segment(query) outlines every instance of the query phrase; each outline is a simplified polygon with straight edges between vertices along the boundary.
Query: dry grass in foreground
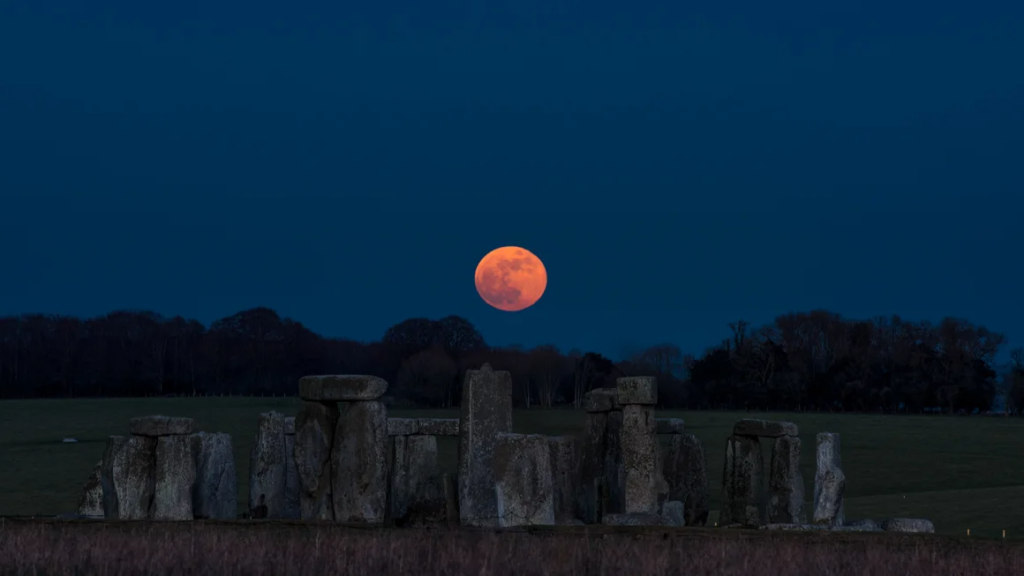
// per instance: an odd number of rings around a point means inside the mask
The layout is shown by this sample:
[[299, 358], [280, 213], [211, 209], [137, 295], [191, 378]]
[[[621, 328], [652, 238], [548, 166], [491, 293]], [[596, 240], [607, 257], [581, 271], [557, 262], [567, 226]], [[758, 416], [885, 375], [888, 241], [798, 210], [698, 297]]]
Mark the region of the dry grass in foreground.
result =
[[816, 576], [1001, 575], [1024, 574], [1024, 543], [961, 539], [930, 535], [785, 533], [702, 529], [638, 529], [595, 527], [520, 531], [359, 529], [336, 525], [269, 522], [105, 522], [9, 520], [0, 522], [0, 575], [198, 575], [320, 575], [484, 575], [488, 576], [670, 574], [730, 576], [755, 574]]

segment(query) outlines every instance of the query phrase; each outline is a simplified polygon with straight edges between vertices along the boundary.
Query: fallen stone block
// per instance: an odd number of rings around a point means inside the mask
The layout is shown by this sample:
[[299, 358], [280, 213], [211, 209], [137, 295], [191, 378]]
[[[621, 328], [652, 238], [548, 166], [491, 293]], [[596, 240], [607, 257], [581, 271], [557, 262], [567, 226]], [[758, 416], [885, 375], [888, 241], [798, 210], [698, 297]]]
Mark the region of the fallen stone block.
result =
[[302, 377], [299, 381], [299, 395], [302, 400], [323, 402], [330, 401], [368, 401], [377, 400], [386, 393], [388, 386], [387, 381], [379, 377], [367, 375], [316, 375]]
[[723, 496], [719, 522], [724, 525], [738, 523], [748, 526], [758, 526], [762, 524], [763, 512], [762, 496], [763, 460], [759, 442], [756, 437], [740, 436], [730, 436], [727, 440], [726, 455], [723, 478]]
[[332, 446], [331, 459], [331, 472], [332, 494], [335, 521], [345, 523], [364, 523], [375, 524], [384, 522], [387, 512], [388, 462], [387, 412], [383, 403], [376, 401], [361, 401], [339, 403], [339, 417]]
[[618, 392], [617, 388], [599, 388], [588, 391], [584, 394], [583, 403], [584, 410], [589, 413], [594, 413], [607, 412], [621, 408], [617, 401]]
[[193, 493], [193, 517], [199, 519], [209, 519], [228, 520], [237, 518], [238, 514], [237, 474], [231, 436], [226, 433], [216, 433], [198, 432], [192, 436], [196, 478]]
[[137, 417], [130, 420], [129, 430], [132, 435], [155, 437], [170, 435], [188, 435], [194, 433], [194, 419], [182, 417], [171, 417], [159, 415], [153, 415], [151, 416]]
[[305, 520], [334, 520], [333, 501], [327, 496], [331, 491], [331, 469], [330, 460], [339, 413], [337, 405], [333, 403], [305, 402], [303, 408], [296, 417], [296, 430], [293, 454], [300, 487], [299, 493], [300, 517]]
[[787, 436], [798, 436], [798, 428], [796, 423], [776, 421], [769, 421], [758, 419], [741, 419], [734, 424], [733, 435], [740, 436], [751, 436], [773, 438], [777, 438]]
[[284, 415], [274, 411], [260, 414], [258, 420], [258, 426], [255, 443], [250, 454], [249, 489], [248, 505], [252, 519], [281, 519], [285, 517], [285, 499], [286, 465], [285, 452]]
[[149, 519], [154, 495], [155, 481], [155, 463], [157, 439], [152, 436], [111, 436], [108, 440], [104, 454], [101, 481], [103, 488], [104, 516], [106, 519], [129, 520], [142, 520]]
[[659, 418], [655, 420], [656, 424], [656, 433], [660, 435], [677, 434], [684, 434], [684, 420], [677, 418]]
[[846, 532], [878, 532], [882, 531], [882, 523], [872, 520], [866, 519], [852, 522], [848, 521], [842, 526], [832, 528], [832, 530]]
[[704, 449], [698, 438], [692, 434], [672, 435], [664, 460], [663, 472], [669, 487], [669, 499], [683, 502], [686, 526], [706, 526], [710, 505], [706, 458]]
[[494, 468], [496, 510], [498, 519], [498, 526], [503, 527], [534, 525], [555, 525], [553, 477], [551, 465], [550, 442], [546, 436], [534, 434], [517, 434], [503, 433], [498, 434], [492, 463]]
[[804, 496], [804, 481], [799, 467], [800, 463], [801, 443], [800, 438], [793, 436], [782, 436], [775, 440], [771, 456], [769, 478], [767, 511], [768, 521], [772, 523], [806, 523], [806, 518], [803, 510]]
[[498, 527], [498, 506], [496, 497], [493, 461], [498, 435], [512, 432], [511, 374], [506, 371], [493, 371], [489, 364], [484, 364], [480, 370], [467, 370], [464, 378], [461, 405], [458, 481], [460, 522], [463, 526]]
[[657, 378], [652, 376], [637, 376], [633, 377], [621, 377], [616, 379], [616, 387], [618, 392], [617, 399], [618, 404], [622, 406], [631, 405], [656, 405], [658, 397], [657, 382]]
[[613, 526], [672, 526], [672, 520], [659, 514], [645, 513], [615, 513], [605, 515], [602, 520], [602, 524]]
[[[759, 527], [759, 529], [764, 530], [793, 531], [818, 531], [826, 529], [826, 527], [804, 523], [771, 523]], [[735, 525], [735, 527], [742, 527], [742, 525]]]
[[443, 525], [448, 523], [448, 503], [442, 474], [438, 460], [437, 439], [433, 436], [417, 435], [395, 436], [391, 483], [391, 514], [396, 526], [403, 527], [413, 526], [417, 527]]
[[845, 476], [842, 469], [840, 453], [840, 438], [838, 433], [817, 433], [816, 470], [814, 493], [813, 523], [833, 527], [844, 525], [845, 520], [843, 503], [845, 488]]
[[884, 520], [881, 525], [882, 530], [888, 532], [919, 533], [934, 533], [935, 529], [933, 524], [930, 520], [924, 519], [896, 518]]
[[162, 436], [157, 439], [154, 496], [152, 512], [152, 520], [193, 520], [193, 491], [196, 479], [195, 459], [193, 452], [193, 440], [192, 436], [175, 435], [171, 436]]
[[104, 514], [103, 505], [103, 488], [101, 479], [103, 462], [102, 459], [96, 463], [79, 499], [77, 509], [77, 515], [82, 517], [103, 518]]

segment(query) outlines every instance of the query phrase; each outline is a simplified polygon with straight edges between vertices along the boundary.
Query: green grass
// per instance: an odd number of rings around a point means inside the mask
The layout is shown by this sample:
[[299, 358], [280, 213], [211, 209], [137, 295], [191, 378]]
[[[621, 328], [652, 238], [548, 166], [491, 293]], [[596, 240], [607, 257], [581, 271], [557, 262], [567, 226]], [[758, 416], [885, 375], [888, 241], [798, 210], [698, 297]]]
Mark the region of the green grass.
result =
[[[752, 417], [793, 421], [799, 425], [803, 442], [803, 469], [808, 499], [813, 491], [815, 433], [827, 431], [842, 435], [842, 457], [847, 479], [847, 518], [923, 517], [932, 519], [939, 533], [963, 535], [969, 527], [973, 536], [1000, 537], [1004, 528], [1009, 538], [1024, 537], [1024, 419], [961, 417], [887, 416], [789, 413], [690, 412], [661, 411], [659, 417], [684, 417], [687, 428], [701, 439], [707, 452], [713, 509], [719, 502], [725, 440], [737, 418]], [[246, 499], [249, 453], [254, 440], [257, 413], [274, 410], [295, 416], [301, 404], [297, 398], [231, 398], [37, 400], [0, 402], [0, 462], [5, 473], [0, 475], [0, 515], [52, 515], [75, 511], [78, 495], [95, 462], [101, 457], [106, 436], [126, 433], [130, 417], [153, 414], [194, 417], [200, 430], [231, 433], [238, 470], [240, 510]], [[557, 435], [580, 433], [585, 416], [581, 411], [559, 410], [516, 411], [514, 418], [515, 431]], [[447, 437], [440, 442], [442, 467], [455, 471], [456, 439]], [[391, 416], [457, 417], [457, 410], [393, 411]], [[61, 443], [62, 437], [77, 437], [79, 443]], [[766, 463], [771, 442], [764, 443]]]

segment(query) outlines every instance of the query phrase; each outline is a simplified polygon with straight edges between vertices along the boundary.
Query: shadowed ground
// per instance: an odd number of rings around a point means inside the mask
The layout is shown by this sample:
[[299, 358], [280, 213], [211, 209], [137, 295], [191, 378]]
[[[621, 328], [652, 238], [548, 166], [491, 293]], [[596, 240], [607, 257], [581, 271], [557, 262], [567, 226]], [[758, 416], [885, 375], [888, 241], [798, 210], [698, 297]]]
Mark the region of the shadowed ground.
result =
[[[793, 413], [694, 412], [658, 411], [658, 417], [684, 417], [688, 431], [698, 436], [707, 450], [713, 510], [719, 502], [725, 440], [737, 418], [752, 417], [793, 421], [799, 425], [803, 444], [802, 462], [807, 496], [813, 494], [813, 450], [815, 434], [826, 430], [842, 434], [842, 458], [848, 481], [846, 511], [848, 518], [926, 517], [934, 521], [938, 533], [964, 534], [969, 527], [973, 536], [1000, 537], [1005, 528], [1008, 538], [1024, 538], [1024, 419], [968, 417], [853, 415]], [[257, 413], [275, 409], [293, 417], [300, 407], [298, 398], [229, 398], [100, 399], [0, 401], [0, 460], [4, 474], [0, 475], [0, 515], [53, 515], [75, 511], [78, 495], [103, 450], [106, 436], [126, 433], [130, 417], [152, 414], [194, 417], [199, 430], [232, 434], [239, 474], [239, 502], [245, 502], [249, 453], [254, 440]], [[558, 410], [515, 411], [515, 431], [557, 435], [580, 433], [585, 415], [582, 411]], [[443, 468], [455, 471], [456, 438], [439, 438]], [[458, 417], [458, 410], [407, 411], [393, 410], [391, 416]], [[79, 443], [60, 443], [62, 437], [77, 437]], [[770, 442], [765, 442], [766, 465]], [[713, 511], [709, 523], [718, 515]]]

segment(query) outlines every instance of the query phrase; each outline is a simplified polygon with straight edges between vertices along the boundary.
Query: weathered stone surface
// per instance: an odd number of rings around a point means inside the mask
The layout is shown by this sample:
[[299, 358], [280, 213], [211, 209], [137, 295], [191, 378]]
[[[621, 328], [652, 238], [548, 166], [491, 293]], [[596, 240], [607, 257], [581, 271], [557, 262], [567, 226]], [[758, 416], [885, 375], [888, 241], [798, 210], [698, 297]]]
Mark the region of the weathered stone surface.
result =
[[196, 478], [195, 461], [193, 451], [193, 436], [173, 435], [157, 438], [154, 494], [152, 516], [153, 520], [193, 520], [193, 490]]
[[377, 400], [386, 393], [388, 386], [386, 380], [375, 376], [365, 375], [317, 375], [301, 377], [299, 381], [299, 395], [303, 400], [312, 401], [368, 401]]
[[294, 419], [286, 419], [285, 449], [284, 454], [286, 462], [285, 487], [285, 501], [284, 518], [291, 519], [301, 519], [301, 496], [302, 490], [301, 481], [298, 474], [297, 465], [294, 455], [295, 439], [295, 434], [287, 434], [288, 429], [287, 424], [288, 420], [292, 420], [294, 425]]
[[723, 525], [738, 523], [748, 526], [757, 526], [763, 523], [762, 493], [763, 461], [759, 442], [756, 437], [738, 436], [730, 436], [727, 440], [726, 455], [723, 478], [723, 499], [719, 522]]
[[296, 430], [295, 425], [296, 417], [286, 417], [284, 423], [284, 431], [285, 435], [294, 435]]
[[882, 531], [882, 523], [871, 519], [863, 519], [865, 520], [851, 521], [847, 521], [843, 526], [834, 528], [833, 529], [838, 531], [857, 532], [878, 532]]
[[576, 501], [579, 488], [579, 468], [577, 446], [577, 438], [572, 436], [549, 437], [553, 489], [555, 524], [566, 524], [577, 517], [577, 510]]
[[103, 462], [101, 458], [96, 464], [83, 490], [78, 502], [77, 511], [77, 516], [99, 518], [104, 517], [103, 500], [102, 471]]
[[385, 520], [387, 509], [388, 462], [387, 412], [383, 403], [375, 401], [363, 402], [345, 402], [339, 405], [339, 417], [334, 437], [331, 454], [331, 473], [332, 495], [335, 521], [345, 523], [381, 523]]
[[453, 418], [388, 418], [388, 434], [392, 436], [413, 435], [446, 436], [459, 436], [459, 419]]
[[813, 523], [831, 527], [842, 526], [845, 520], [843, 503], [845, 488], [845, 476], [842, 469], [840, 453], [840, 438], [838, 433], [817, 433], [816, 472], [814, 490], [814, 500]]
[[933, 523], [929, 520], [925, 519], [893, 518], [884, 521], [881, 525], [881, 529], [887, 532], [922, 533], [934, 533], [935, 529]]
[[[759, 528], [763, 530], [799, 531], [808, 531], [823, 530], [827, 528], [825, 527], [811, 524], [777, 523], [761, 525]], [[741, 527], [743, 526], [738, 524], [733, 527]]]
[[306, 520], [334, 520], [332, 500], [328, 496], [331, 490], [331, 469], [330, 460], [339, 413], [337, 405], [333, 403], [305, 402], [303, 408], [296, 417], [296, 430], [293, 454], [300, 487], [299, 495], [300, 517]]
[[586, 412], [591, 413], [609, 412], [620, 408], [617, 401], [618, 393], [617, 388], [598, 388], [589, 391], [584, 394], [583, 403], [583, 407]]
[[666, 502], [665, 501], [662, 511], [662, 515], [670, 521], [673, 526], [686, 526], [685, 517], [684, 505], [681, 501], [671, 500]]
[[579, 465], [579, 476], [578, 509], [582, 520], [589, 524], [595, 524], [599, 522], [600, 486], [603, 482], [605, 468], [604, 464], [608, 415], [605, 412], [587, 413], [586, 418]]
[[188, 435], [194, 433], [194, 419], [182, 417], [173, 417], [158, 415], [152, 415], [150, 416], [138, 417], [130, 419], [129, 431], [133, 435], [156, 437], [168, 435]]
[[677, 434], [684, 434], [684, 420], [677, 418], [659, 418], [655, 420], [656, 426], [656, 433], [660, 435]]
[[496, 505], [499, 527], [533, 525], [555, 525], [553, 477], [551, 466], [550, 442], [546, 436], [535, 434], [518, 434], [498, 433], [492, 463], [494, 470]]
[[498, 515], [493, 461], [498, 435], [512, 432], [511, 375], [506, 371], [493, 371], [489, 364], [484, 364], [480, 370], [467, 370], [463, 385], [461, 405], [458, 481], [460, 521], [463, 526], [498, 526]]
[[601, 508], [602, 514], [613, 513], [625, 513], [625, 464], [623, 459], [622, 440], [623, 413], [619, 409], [608, 413], [604, 465], [603, 490]]
[[733, 435], [740, 436], [750, 436], [776, 438], [787, 436], [798, 436], [798, 428], [796, 423], [776, 421], [769, 421], [758, 419], [741, 419], [734, 424]]
[[621, 449], [625, 468], [624, 483], [624, 513], [656, 513], [658, 507], [657, 476], [656, 471], [658, 443], [655, 433], [655, 420], [653, 410], [645, 405], [629, 404], [622, 407], [623, 421], [621, 431]]
[[455, 527], [459, 525], [459, 498], [457, 476], [447, 473], [442, 473], [442, 483], [446, 504], [446, 511], [447, 523], [449, 527]]
[[198, 432], [192, 436], [195, 461], [196, 480], [193, 492], [193, 516], [198, 519], [237, 519], [238, 496], [237, 491], [237, 474], [231, 436], [226, 433], [216, 433]]
[[391, 478], [391, 514], [396, 526], [426, 526], [447, 524], [448, 518], [448, 505], [439, 462], [436, 436], [410, 435], [394, 437], [394, 451]]
[[101, 480], [103, 486], [104, 514], [105, 519], [136, 520], [149, 519], [154, 495], [155, 476], [156, 438], [145, 436], [110, 436], [104, 453]]
[[657, 386], [657, 378], [653, 376], [636, 376], [634, 377], [621, 377], [616, 379], [616, 385], [618, 393], [617, 397], [617, 401], [620, 406], [633, 405], [653, 405], [657, 404], [658, 395]]
[[612, 513], [604, 516], [602, 520], [604, 525], [619, 526], [672, 526], [672, 520], [662, 515], [649, 513]]
[[250, 454], [249, 489], [248, 507], [253, 518], [262, 519], [281, 519], [285, 517], [285, 501], [286, 465], [285, 452], [284, 415], [276, 411], [259, 414], [258, 425], [255, 443]]
[[804, 495], [804, 480], [800, 471], [801, 440], [797, 437], [791, 436], [782, 436], [775, 440], [771, 457], [769, 477], [767, 515], [770, 523], [806, 523], [806, 516], [803, 511]]
[[672, 435], [665, 455], [663, 471], [669, 487], [669, 499], [683, 502], [686, 526], [706, 526], [710, 506], [706, 456], [702, 445], [695, 435], [691, 434]]

